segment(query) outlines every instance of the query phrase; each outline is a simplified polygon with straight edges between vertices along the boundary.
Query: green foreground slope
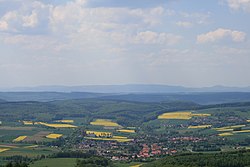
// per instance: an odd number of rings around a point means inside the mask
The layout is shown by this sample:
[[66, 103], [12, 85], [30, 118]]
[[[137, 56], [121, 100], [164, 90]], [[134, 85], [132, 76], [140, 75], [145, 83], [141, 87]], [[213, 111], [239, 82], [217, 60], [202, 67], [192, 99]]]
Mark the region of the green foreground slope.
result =
[[169, 156], [165, 158], [164, 158], [142, 166], [145, 167], [204, 167], [245, 167], [250, 166], [250, 151], [242, 151], [238, 152], [233, 152], [229, 153], [229, 152], [225, 153], [205, 154], [185, 154], [173, 156]]

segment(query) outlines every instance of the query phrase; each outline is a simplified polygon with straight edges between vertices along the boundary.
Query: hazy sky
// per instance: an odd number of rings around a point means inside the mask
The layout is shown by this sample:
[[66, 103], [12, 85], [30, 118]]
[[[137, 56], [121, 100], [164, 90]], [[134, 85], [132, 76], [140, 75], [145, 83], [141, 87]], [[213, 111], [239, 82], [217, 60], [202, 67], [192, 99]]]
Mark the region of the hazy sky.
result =
[[117, 84], [140, 83], [197, 86], [226, 85], [231, 86], [250, 86], [250, 43], [249, 39], [250, 33], [250, 0], [71, 0], [0, 0], [0, 87], [48, 85], [75, 85], [104, 84]]

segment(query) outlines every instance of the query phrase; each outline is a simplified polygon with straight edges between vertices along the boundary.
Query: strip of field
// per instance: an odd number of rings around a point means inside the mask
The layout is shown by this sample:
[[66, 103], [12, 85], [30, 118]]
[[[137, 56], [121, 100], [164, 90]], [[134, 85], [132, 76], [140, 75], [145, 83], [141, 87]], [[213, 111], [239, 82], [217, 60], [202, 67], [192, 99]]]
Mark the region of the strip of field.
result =
[[122, 129], [120, 130], [116, 130], [117, 132], [130, 133], [135, 133], [135, 130], [129, 129]]
[[120, 138], [99, 138], [89, 137], [85, 137], [86, 139], [95, 140], [110, 141], [125, 142], [133, 141], [133, 139], [122, 138], [118, 137]]
[[129, 167], [139, 167], [143, 165], [144, 164], [140, 164], [131, 166]]
[[63, 136], [62, 135], [62, 134], [50, 134], [45, 137], [47, 138], [53, 139], [57, 139]]
[[214, 130], [224, 132], [232, 131], [236, 128], [241, 128], [247, 126], [245, 125], [232, 125], [234, 126], [229, 126], [217, 128], [214, 128]]
[[72, 167], [76, 166], [76, 164], [77, 158], [48, 158], [44, 159], [37, 161], [33, 162], [35, 163], [30, 164], [30, 166], [28, 167]]
[[223, 133], [217, 135], [221, 136], [232, 136], [234, 134], [232, 133], [226, 132], [228, 133]]
[[120, 139], [127, 139], [127, 137], [121, 136], [114, 136], [111, 138]]
[[74, 123], [74, 120], [58, 120], [54, 122], [67, 123]]
[[33, 122], [31, 121], [22, 121], [24, 125], [33, 125]]
[[24, 148], [36, 148], [40, 146], [38, 145], [32, 145], [23, 147]]
[[92, 125], [106, 126], [115, 127], [120, 127], [120, 125], [116, 123], [111, 121], [112, 120], [101, 119], [97, 119], [94, 121], [89, 123]]
[[95, 135], [97, 137], [112, 137], [112, 133], [110, 132], [106, 132], [92, 131], [86, 131], [86, 134], [89, 135]]
[[48, 127], [59, 128], [77, 128], [77, 126], [69, 124], [50, 124], [42, 122], [38, 122], [38, 124], [43, 125]]
[[209, 128], [213, 126], [211, 125], [200, 125], [198, 126], [189, 126], [188, 129], [196, 129]]
[[242, 130], [240, 131], [235, 131], [232, 133], [250, 133], [250, 130]]
[[10, 150], [9, 148], [0, 148], [0, 153], [3, 152]]
[[51, 133], [50, 131], [41, 131], [37, 133], [32, 136], [28, 136], [27, 139], [26, 137], [24, 141], [27, 142], [38, 142], [43, 141], [45, 137]]
[[18, 127], [4, 126], [0, 126], [0, 130], [14, 130], [12, 131], [18, 130], [29, 131], [35, 129], [35, 127]]
[[250, 120], [247, 120], [247, 122], [250, 122]]
[[18, 146], [10, 144], [5, 144], [7, 145], [3, 144], [5, 145], [1, 144], [0, 143], [0, 147], [7, 148], [18, 148]]
[[211, 114], [199, 113], [192, 113], [192, 116], [197, 117], [206, 117], [211, 116]]
[[175, 112], [165, 113], [163, 114], [158, 116], [158, 119], [177, 119], [188, 120], [192, 118], [193, 117], [204, 117], [211, 116], [211, 114], [205, 114], [193, 113], [190, 111], [187, 111], [183, 112]]
[[39, 156], [43, 154], [44, 155], [49, 155], [54, 153], [58, 151], [56, 148], [50, 148], [45, 146], [41, 147], [26, 148], [24, 145], [24, 147], [14, 148], [12, 150], [12, 148], [7, 151], [1, 153], [1, 157], [18, 156], [36, 157]]
[[215, 128], [213, 129], [219, 132], [226, 132], [233, 131], [233, 129], [227, 129], [219, 128]]
[[14, 142], [18, 142], [22, 141], [26, 138], [28, 137], [26, 136], [21, 136], [17, 137], [17, 138], [12, 141]]

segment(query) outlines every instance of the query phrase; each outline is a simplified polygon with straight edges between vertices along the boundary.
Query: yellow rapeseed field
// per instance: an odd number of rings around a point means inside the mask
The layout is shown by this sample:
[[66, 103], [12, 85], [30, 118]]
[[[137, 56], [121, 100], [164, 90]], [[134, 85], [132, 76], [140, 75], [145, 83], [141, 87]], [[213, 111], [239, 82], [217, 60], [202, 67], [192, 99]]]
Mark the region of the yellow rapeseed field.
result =
[[193, 114], [192, 112], [192, 116], [202, 117], [206, 117], [211, 116], [211, 114], [207, 114], [199, 113], [201, 114], [197, 113], [195, 113]]
[[144, 164], [140, 164], [131, 166], [129, 167], [139, 167], [143, 165]]
[[68, 123], [74, 123], [74, 120], [58, 120], [54, 122]]
[[0, 153], [6, 151], [11, 150], [8, 148], [0, 148]]
[[14, 142], [18, 142], [23, 140], [28, 137], [26, 136], [21, 136], [17, 137], [17, 138], [12, 141]]
[[233, 129], [229, 129], [219, 128], [214, 128], [214, 130], [221, 132], [226, 132], [233, 131]]
[[76, 128], [77, 126], [69, 124], [50, 124], [42, 122], [37, 122], [37, 124], [38, 124], [50, 127], [57, 128]]
[[232, 136], [234, 134], [232, 133], [226, 132], [228, 133], [223, 133], [217, 135], [221, 136]]
[[221, 127], [226, 129], [233, 128], [239, 128], [247, 126], [245, 125], [235, 125], [231, 126]]
[[50, 134], [46, 136], [46, 138], [55, 139], [59, 138], [63, 135], [61, 134]]
[[121, 136], [113, 136], [113, 138], [118, 139], [127, 139], [127, 137]]
[[189, 112], [172, 112], [170, 113], [165, 113], [159, 116], [158, 115], [158, 119], [183, 119], [187, 120], [192, 118], [191, 114], [193, 113]]
[[89, 123], [92, 125], [106, 126], [109, 127], [119, 127], [120, 125], [116, 123], [109, 120], [103, 119], [97, 119], [94, 121]]
[[121, 130], [116, 130], [117, 132], [130, 133], [135, 133], [135, 130], [129, 129], [119, 129]]
[[209, 128], [213, 126], [211, 125], [201, 125], [197, 126], [189, 126], [188, 129], [194, 129], [205, 128]]
[[87, 137], [84, 138], [94, 140], [111, 141], [124, 142], [126, 142], [133, 141], [133, 139], [129, 139], [127, 138], [116, 136], [116, 138], [112, 137], [113, 138], [101, 138]]
[[187, 120], [192, 118], [193, 117], [204, 117], [211, 116], [211, 114], [204, 114], [194, 113], [194, 114], [190, 111], [186, 111], [184, 112], [175, 112], [165, 113], [161, 115], [158, 116], [158, 119], [180, 119]]
[[91, 131], [86, 131], [86, 134], [93, 134], [97, 136], [98, 137], [111, 137], [112, 135], [112, 133], [110, 132], [105, 132]]

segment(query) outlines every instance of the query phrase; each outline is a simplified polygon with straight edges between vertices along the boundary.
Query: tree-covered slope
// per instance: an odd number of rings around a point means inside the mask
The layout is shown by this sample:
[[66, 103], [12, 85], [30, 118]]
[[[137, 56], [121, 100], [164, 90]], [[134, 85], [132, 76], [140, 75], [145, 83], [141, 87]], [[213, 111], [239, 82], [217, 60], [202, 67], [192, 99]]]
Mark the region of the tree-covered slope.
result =
[[169, 156], [158, 160], [147, 164], [142, 166], [143, 167], [243, 167], [250, 166], [250, 151], [242, 151], [238, 152], [231, 152], [233, 153], [227, 152], [223, 153], [207, 154], [184, 154], [172, 156]]

